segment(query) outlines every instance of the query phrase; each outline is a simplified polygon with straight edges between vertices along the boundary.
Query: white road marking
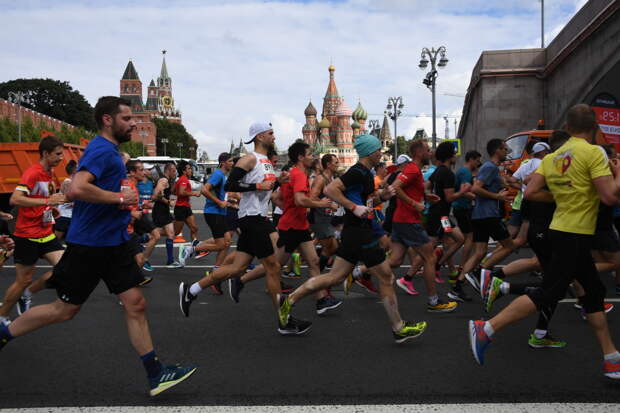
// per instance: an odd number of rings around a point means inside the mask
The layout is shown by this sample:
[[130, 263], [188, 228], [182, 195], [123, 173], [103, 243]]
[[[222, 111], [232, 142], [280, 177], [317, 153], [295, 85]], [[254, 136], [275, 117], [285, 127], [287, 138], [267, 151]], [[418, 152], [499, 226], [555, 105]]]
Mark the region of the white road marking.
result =
[[90, 412], [97, 413], [176, 413], [181, 412], [188, 413], [209, 411], [211, 413], [288, 413], [292, 411], [302, 413], [322, 413], [326, 412], [349, 413], [383, 413], [387, 412], [436, 413], [451, 413], [455, 412], [476, 413], [494, 413], [498, 412], [515, 413], [534, 411], [538, 413], [593, 412], [609, 413], [618, 409], [620, 404], [603, 403], [480, 403], [478, 404], [426, 404], [404, 405], [343, 405], [283, 406], [135, 406], [85, 407], [61, 407], [6, 409], [0, 409], [0, 413], [47, 413], [51, 412], [78, 413]]

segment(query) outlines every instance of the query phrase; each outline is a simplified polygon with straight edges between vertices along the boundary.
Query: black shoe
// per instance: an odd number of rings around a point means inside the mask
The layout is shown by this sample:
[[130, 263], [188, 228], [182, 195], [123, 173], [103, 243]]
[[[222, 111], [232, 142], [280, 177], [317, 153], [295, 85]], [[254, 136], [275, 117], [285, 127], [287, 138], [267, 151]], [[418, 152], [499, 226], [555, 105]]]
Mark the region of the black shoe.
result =
[[[465, 274], [465, 278], [469, 283], [474, 290], [479, 294], [480, 294], [481, 289], [480, 284], [481, 274], [482, 270], [479, 270]], [[488, 270], [483, 270], [486, 271], [490, 271]]]
[[291, 316], [289, 316], [287, 325], [283, 327], [278, 326], [278, 332], [282, 335], [301, 335], [305, 333], [310, 329], [312, 324], [311, 322], [297, 319]]
[[452, 299], [461, 302], [468, 301], [472, 301], [472, 299], [464, 290], [461, 283], [457, 282], [453, 288], [452, 289], [452, 290], [447, 293], [447, 296]]
[[179, 286], [179, 302], [181, 310], [185, 317], [189, 317], [189, 310], [191, 303], [197, 298], [189, 292], [189, 286], [185, 282], [181, 282]]
[[316, 310], [317, 314], [321, 315], [325, 313], [330, 310], [334, 309], [338, 307], [342, 304], [342, 301], [333, 297], [328, 295], [316, 301]]
[[244, 285], [241, 280], [240, 277], [233, 277], [228, 280], [228, 283], [230, 296], [233, 301], [237, 303], [239, 302], [239, 297], [240, 293], [244, 287]]

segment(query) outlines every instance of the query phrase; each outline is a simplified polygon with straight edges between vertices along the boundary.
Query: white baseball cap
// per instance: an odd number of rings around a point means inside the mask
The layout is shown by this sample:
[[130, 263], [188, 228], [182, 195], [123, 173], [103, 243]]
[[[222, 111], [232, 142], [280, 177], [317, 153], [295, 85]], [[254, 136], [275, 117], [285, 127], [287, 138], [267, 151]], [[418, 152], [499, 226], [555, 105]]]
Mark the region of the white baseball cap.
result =
[[406, 154], [402, 154], [398, 156], [396, 163], [396, 165], [401, 165], [406, 163], [411, 162], [411, 158], [407, 155]]
[[268, 131], [273, 129], [271, 123], [258, 122], [254, 122], [249, 128], [249, 141], [245, 142], [245, 144], [247, 144], [251, 143], [258, 134]]
[[536, 154], [541, 152], [545, 150], [549, 151], [551, 150], [550, 146], [546, 143], [542, 142], [539, 142], [535, 144], [532, 149], [532, 154]]

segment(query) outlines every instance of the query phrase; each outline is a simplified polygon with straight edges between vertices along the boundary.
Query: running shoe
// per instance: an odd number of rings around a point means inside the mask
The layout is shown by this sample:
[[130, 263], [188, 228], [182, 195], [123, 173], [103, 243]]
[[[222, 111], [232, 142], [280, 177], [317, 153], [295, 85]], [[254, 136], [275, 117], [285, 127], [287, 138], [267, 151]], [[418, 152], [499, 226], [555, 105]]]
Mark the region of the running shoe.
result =
[[485, 291], [487, 290], [490, 284], [493, 277], [493, 273], [491, 270], [485, 269], [481, 269], [480, 273], [480, 277], [479, 292], [481, 296], [481, 298], [484, 298]]
[[480, 365], [484, 365], [484, 354], [486, 350], [491, 342], [491, 338], [488, 336], [484, 330], [485, 320], [469, 320], [468, 326], [469, 332], [469, 339], [472, 352], [476, 362]]
[[445, 313], [454, 311], [457, 307], [459, 305], [455, 302], [453, 301], [443, 302], [440, 298], [437, 303], [433, 305], [429, 303], [427, 305], [427, 312], [436, 313]]
[[[610, 312], [614, 309], [614, 305], [610, 303], [604, 303], [604, 309], [605, 313], [609, 313]], [[583, 320], [587, 320], [585, 311], [581, 305], [577, 303], [574, 304], [575, 307], [580, 309], [581, 311], [581, 315]]]
[[406, 321], [404, 323], [400, 330], [396, 331], [393, 331], [393, 335], [395, 342], [399, 344], [411, 339], [418, 337], [423, 334], [427, 326], [427, 323], [423, 321], [414, 324]]
[[278, 332], [282, 335], [301, 335], [305, 333], [310, 329], [312, 324], [311, 322], [297, 319], [291, 316], [289, 316], [287, 324], [283, 328], [280, 324], [278, 327]]
[[503, 282], [504, 281], [494, 276], [484, 292], [483, 297], [483, 304], [486, 312], [489, 313], [492, 311], [493, 305], [496, 300], [503, 295], [500, 287]]
[[413, 283], [412, 282], [407, 280], [403, 277], [397, 279], [396, 283], [398, 287], [405, 291], [407, 294], [412, 295], [418, 295], [419, 293], [414, 287]]
[[149, 261], [146, 261], [143, 266], [142, 269], [146, 271], [151, 272], [154, 270], [152, 266]]
[[604, 375], [609, 378], [614, 379], [620, 379], [620, 361], [618, 362], [614, 362], [606, 360], [604, 362]]
[[475, 273], [471, 272], [466, 274], [465, 273], [465, 278], [470, 284], [475, 291], [480, 294], [481, 289], [480, 288], [480, 282], [478, 277]]
[[462, 284], [462, 283], [457, 282], [453, 287], [447, 294], [448, 297], [459, 302], [471, 301], [472, 299], [464, 290]]
[[567, 342], [559, 340], [554, 339], [548, 332], [543, 338], [537, 338], [534, 334], [530, 334], [528, 341], [528, 345], [533, 348], [563, 348], [567, 346]]
[[239, 296], [244, 287], [244, 285], [241, 281], [241, 277], [233, 277], [228, 280], [229, 293], [232, 300], [237, 303], [239, 302]]
[[215, 283], [217, 284], [212, 284], [210, 287], [213, 292], [217, 295], [223, 295], [223, 291], [221, 287], [221, 283]]
[[343, 290], [345, 295], [348, 295], [350, 291], [354, 279], [352, 274], [350, 273], [345, 279], [343, 282]]
[[138, 285], [141, 287], [145, 286], [154, 280], [153, 279], [152, 277], [146, 277], [146, 276], [141, 280]]
[[186, 264], [187, 259], [191, 258], [194, 254], [195, 252], [193, 247], [191, 247], [183, 245], [179, 248], [179, 252], [178, 259], [181, 266], [184, 267]]
[[199, 252], [195, 257], [195, 259], [200, 259], [207, 256], [208, 254], [209, 256], [210, 251], [202, 251], [204, 252]]
[[282, 273], [282, 277], [292, 279], [296, 279], [301, 278], [301, 274], [298, 274], [293, 271], [285, 271]]
[[8, 327], [11, 322], [11, 320], [7, 317], [0, 316], [0, 326]]
[[280, 327], [284, 328], [288, 325], [291, 309], [292, 311], [292, 306], [289, 302], [288, 297], [282, 294], [279, 298], [279, 302], [278, 315]]
[[334, 297], [328, 295], [316, 301], [316, 314], [321, 315], [340, 306], [342, 303], [342, 301]]
[[362, 276], [363, 277], [355, 278], [354, 280], [355, 284], [363, 288], [368, 292], [373, 294], [377, 294], [378, 292], [370, 278], [367, 279]]
[[192, 240], [191, 246], [194, 247], [195, 247], [201, 242], [197, 239], [193, 239], [195, 240]]
[[293, 271], [297, 276], [301, 276], [301, 257], [299, 253], [294, 253], [292, 254], [293, 264]]
[[193, 295], [189, 292], [190, 287], [186, 282], [181, 282], [179, 286], [179, 302], [180, 308], [182, 312], [185, 317], [189, 317], [189, 310], [192, 303], [197, 297]]
[[183, 266], [177, 261], [173, 261], [172, 263], [168, 263], [166, 264], [166, 268], [173, 268], [171, 269], [183, 268]]
[[167, 366], [163, 368], [158, 376], [149, 379], [150, 391], [150, 396], [155, 396], [168, 389], [180, 383], [188, 378], [196, 371], [197, 367], [193, 366], [184, 367], [178, 366]]
[[445, 283], [445, 282], [441, 277], [440, 271], [435, 271], [435, 282], [441, 284]]
[[32, 303], [32, 296], [30, 295], [23, 295], [18, 299], [17, 304], [17, 311], [18, 315], [22, 315], [24, 313], [31, 307]]

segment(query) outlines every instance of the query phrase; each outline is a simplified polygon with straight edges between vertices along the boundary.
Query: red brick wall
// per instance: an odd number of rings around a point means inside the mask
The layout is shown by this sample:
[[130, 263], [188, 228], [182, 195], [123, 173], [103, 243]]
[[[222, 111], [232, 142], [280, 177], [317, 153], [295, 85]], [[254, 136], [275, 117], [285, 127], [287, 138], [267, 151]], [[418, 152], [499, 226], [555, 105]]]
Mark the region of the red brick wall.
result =
[[[22, 107], [21, 114], [23, 119], [30, 118], [34, 125], [38, 127], [41, 121], [49, 128], [58, 131], [61, 129], [63, 124], [70, 129], [75, 129], [73, 125], [67, 123], [32, 110]], [[15, 122], [18, 122], [18, 105], [0, 98], [0, 118], [8, 118]]]

